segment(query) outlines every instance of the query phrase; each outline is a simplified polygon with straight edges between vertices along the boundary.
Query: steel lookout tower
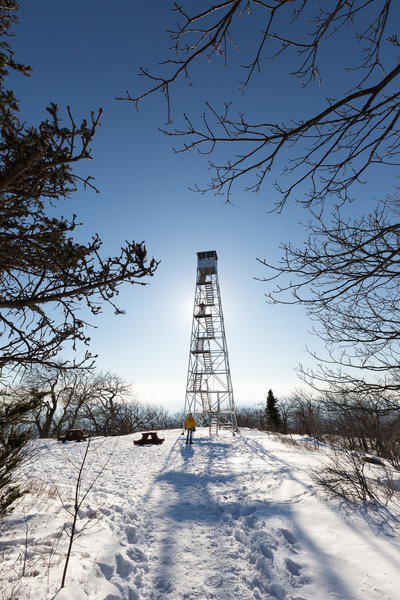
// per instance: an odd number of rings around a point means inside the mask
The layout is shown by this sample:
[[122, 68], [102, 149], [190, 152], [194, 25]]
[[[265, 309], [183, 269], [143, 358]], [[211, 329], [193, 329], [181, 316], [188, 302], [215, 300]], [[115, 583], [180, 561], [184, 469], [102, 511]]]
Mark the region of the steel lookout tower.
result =
[[197, 272], [188, 370], [185, 403], [185, 415], [190, 411], [195, 416], [204, 415], [208, 420], [210, 435], [214, 433], [218, 434], [219, 428], [231, 429], [233, 434], [237, 429], [237, 422], [233, 394], [223, 316], [217, 269], [217, 255], [216, 251], [197, 252]]

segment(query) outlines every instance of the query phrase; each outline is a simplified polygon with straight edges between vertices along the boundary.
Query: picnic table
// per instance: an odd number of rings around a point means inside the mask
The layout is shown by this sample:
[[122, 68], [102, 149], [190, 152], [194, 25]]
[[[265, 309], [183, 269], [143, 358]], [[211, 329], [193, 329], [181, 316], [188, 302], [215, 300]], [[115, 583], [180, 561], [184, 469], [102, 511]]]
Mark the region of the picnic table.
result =
[[68, 429], [64, 435], [59, 435], [58, 437], [58, 441], [60, 441], [64, 443], [67, 441], [75, 441], [79, 442], [87, 440], [87, 434], [81, 429]]
[[135, 440], [134, 443], [135, 445], [156, 444], [162, 444], [165, 438], [159, 438], [157, 434], [157, 432], [145, 432], [143, 433], [142, 434], [142, 438], [138, 440]]

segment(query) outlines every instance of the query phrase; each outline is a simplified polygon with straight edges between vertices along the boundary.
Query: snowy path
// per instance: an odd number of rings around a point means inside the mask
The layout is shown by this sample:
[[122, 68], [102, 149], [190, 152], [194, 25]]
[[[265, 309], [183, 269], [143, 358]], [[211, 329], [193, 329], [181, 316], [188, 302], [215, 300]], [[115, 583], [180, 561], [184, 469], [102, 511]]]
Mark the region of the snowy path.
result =
[[[233, 438], [229, 433], [209, 439], [206, 430], [197, 430], [194, 445], [187, 447], [177, 431], [162, 432], [166, 439], [161, 447], [134, 447], [131, 441], [139, 435], [120, 438], [103, 478], [96, 483], [90, 500], [81, 512], [82, 520], [96, 510], [93, 530], [77, 539], [65, 589], [56, 595], [57, 600], [334, 600], [398, 600], [400, 584], [400, 558], [399, 524], [386, 513], [366, 522], [355, 512], [347, 514], [319, 496], [311, 484], [308, 465], [319, 465], [321, 454], [279, 443], [264, 433], [245, 430]], [[57, 474], [58, 486], [64, 485], [66, 495], [71, 478], [69, 462], [60, 459], [60, 445], [49, 441], [30, 470], [30, 476], [47, 479]], [[19, 598], [47, 599], [55, 594], [63, 563], [61, 559], [52, 566], [48, 584], [41, 576], [26, 577]], [[65, 520], [63, 511], [46, 511], [38, 505], [32, 509], [31, 525], [37, 538], [42, 537], [42, 550]], [[111, 453], [114, 441], [108, 439], [92, 457], [93, 467]], [[64, 449], [71, 457], [83, 452], [83, 445], [70, 444]], [[14, 513], [14, 527], [18, 529], [18, 515]]]
[[[148, 596], [153, 600], [160, 596], [160, 592], [166, 597], [187, 599], [286, 598], [285, 589], [299, 588], [309, 580], [301, 573], [303, 565], [295, 561], [296, 535], [283, 527], [271, 532], [266, 523], [271, 509], [265, 491], [275, 485], [272, 473], [266, 478], [265, 467], [269, 456], [260, 457], [260, 448], [256, 454], [263, 479], [263, 494], [258, 493], [259, 471], [255, 471], [254, 456], [239, 437], [234, 444], [221, 438], [210, 445], [209, 440], [197, 440], [195, 447], [180, 446], [171, 457], [176, 470], [167, 470], [159, 475], [149, 502], [148, 524], [150, 533], [155, 538], [149, 582], [153, 580], [154, 592]], [[283, 566], [275, 552], [280, 544], [284, 559]], [[300, 494], [308, 493], [301, 489]]]

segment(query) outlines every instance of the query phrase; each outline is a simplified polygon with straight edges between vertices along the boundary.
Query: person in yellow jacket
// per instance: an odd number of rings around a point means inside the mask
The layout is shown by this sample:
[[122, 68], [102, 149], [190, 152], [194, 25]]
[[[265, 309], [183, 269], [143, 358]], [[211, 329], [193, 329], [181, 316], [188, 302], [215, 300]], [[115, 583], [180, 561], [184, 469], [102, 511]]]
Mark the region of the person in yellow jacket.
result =
[[187, 417], [184, 424], [184, 429], [188, 431], [187, 432], [186, 444], [190, 443], [191, 445], [192, 443], [192, 438], [196, 425], [194, 417], [193, 417], [191, 412], [190, 412]]

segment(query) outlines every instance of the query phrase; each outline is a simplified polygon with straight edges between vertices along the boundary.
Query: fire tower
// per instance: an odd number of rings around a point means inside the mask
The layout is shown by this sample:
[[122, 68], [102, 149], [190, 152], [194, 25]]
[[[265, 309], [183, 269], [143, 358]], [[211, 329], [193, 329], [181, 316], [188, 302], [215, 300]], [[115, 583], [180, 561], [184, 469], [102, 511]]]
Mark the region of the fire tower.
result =
[[185, 405], [185, 416], [190, 411], [195, 416], [204, 415], [208, 421], [210, 434], [214, 432], [218, 435], [219, 428], [229, 428], [234, 433], [237, 429], [237, 424], [225, 334], [224, 324], [217, 269], [217, 255], [215, 251], [197, 252], [198, 258], [194, 306]]

